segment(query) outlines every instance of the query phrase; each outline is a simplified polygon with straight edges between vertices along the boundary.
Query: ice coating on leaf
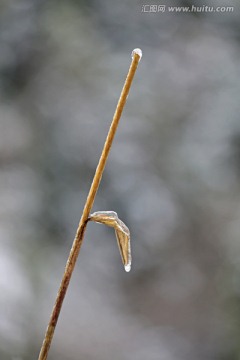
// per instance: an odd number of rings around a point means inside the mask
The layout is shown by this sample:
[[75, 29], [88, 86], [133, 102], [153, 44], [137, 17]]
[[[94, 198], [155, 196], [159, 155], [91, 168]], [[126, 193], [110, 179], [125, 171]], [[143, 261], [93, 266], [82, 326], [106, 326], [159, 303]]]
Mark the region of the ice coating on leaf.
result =
[[131, 270], [131, 266], [132, 260], [131, 253], [130, 238], [129, 236], [128, 248], [127, 250], [128, 254], [128, 258], [127, 262], [124, 266], [126, 272], [129, 272]]
[[118, 216], [116, 212], [112, 211], [97, 211], [90, 215], [89, 219], [92, 221], [93, 221], [104, 224], [109, 226], [114, 227], [114, 225], [116, 221], [117, 218], [118, 220]]
[[142, 56], [142, 50], [139, 48], [134, 49], [132, 52], [132, 56], [131, 54], [133, 60], [135, 54], [139, 55], [140, 59], [138, 60], [141, 60]]
[[128, 228], [118, 217], [117, 213], [113, 211], [98, 211], [90, 215], [89, 220], [92, 221], [106, 225], [114, 228], [122, 260], [124, 266], [126, 271], [129, 272], [131, 268], [131, 255], [130, 236], [130, 232]]

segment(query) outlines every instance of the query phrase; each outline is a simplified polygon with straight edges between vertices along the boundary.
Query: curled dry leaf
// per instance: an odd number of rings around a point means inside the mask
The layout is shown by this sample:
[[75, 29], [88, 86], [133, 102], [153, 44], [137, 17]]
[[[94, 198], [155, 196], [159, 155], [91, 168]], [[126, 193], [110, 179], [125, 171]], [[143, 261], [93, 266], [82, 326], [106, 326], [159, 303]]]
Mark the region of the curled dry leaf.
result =
[[120, 252], [124, 266], [125, 269], [128, 273], [131, 269], [131, 257], [130, 236], [130, 232], [128, 228], [118, 217], [117, 213], [113, 211], [97, 211], [99, 212], [95, 212], [89, 216], [89, 220], [92, 221], [106, 225], [114, 228]]

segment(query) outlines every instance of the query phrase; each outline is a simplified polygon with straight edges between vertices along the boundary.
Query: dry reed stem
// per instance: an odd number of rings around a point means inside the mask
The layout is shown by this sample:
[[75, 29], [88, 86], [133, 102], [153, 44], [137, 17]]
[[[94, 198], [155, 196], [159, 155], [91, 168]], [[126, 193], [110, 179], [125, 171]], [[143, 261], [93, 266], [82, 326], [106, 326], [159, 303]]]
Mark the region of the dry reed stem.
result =
[[139, 62], [141, 58], [139, 51], [133, 51], [132, 60], [127, 77], [120, 96], [106, 140], [99, 161], [89, 192], [83, 211], [76, 234], [66, 265], [60, 286], [52, 312], [40, 352], [38, 360], [46, 360], [49, 352], [55, 329], [61, 309], [62, 305], [77, 259], [83, 240], [89, 215], [100, 183], [105, 166], [116, 131], [132, 82], [135, 73]]

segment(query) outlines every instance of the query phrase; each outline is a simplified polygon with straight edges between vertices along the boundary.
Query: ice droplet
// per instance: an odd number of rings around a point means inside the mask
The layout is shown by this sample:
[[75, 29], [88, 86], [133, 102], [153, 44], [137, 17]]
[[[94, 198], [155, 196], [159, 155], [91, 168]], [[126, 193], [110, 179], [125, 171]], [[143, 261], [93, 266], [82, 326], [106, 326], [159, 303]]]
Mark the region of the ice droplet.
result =
[[128, 264], [124, 266], [126, 272], [129, 272], [131, 269], [131, 263], [128, 263]]
[[137, 48], [132, 51], [132, 55], [131, 55], [133, 60], [134, 57], [134, 53], [135, 54], [139, 55], [140, 59], [139, 60], [140, 62], [142, 55], [142, 50], [139, 48]]

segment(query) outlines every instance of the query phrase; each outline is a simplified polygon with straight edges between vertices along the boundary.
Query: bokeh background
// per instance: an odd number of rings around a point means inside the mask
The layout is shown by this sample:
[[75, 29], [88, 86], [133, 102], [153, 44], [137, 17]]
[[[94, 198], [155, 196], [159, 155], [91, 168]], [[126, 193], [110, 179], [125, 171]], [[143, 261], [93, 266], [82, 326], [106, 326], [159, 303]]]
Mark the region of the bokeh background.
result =
[[143, 3], [135, 0], [131, 2], [55, 0], [0, 0], [0, 289], [0, 360], [24, 360], [37, 359], [45, 330], [94, 172], [131, 59], [131, 51], [138, 46], [144, 51], [112, 149], [93, 210], [114, 210], [131, 230], [133, 265], [131, 273], [124, 273], [113, 230], [101, 225], [90, 223], [62, 310], [49, 356], [50, 360], [62, 359], [71, 360], [233, 360], [240, 359], [240, 216], [240, 21], [239, 1], [197, 1], [165, 0], [165, 5], [192, 6], [235, 6], [232, 13], [145, 13], [141, 11]]

